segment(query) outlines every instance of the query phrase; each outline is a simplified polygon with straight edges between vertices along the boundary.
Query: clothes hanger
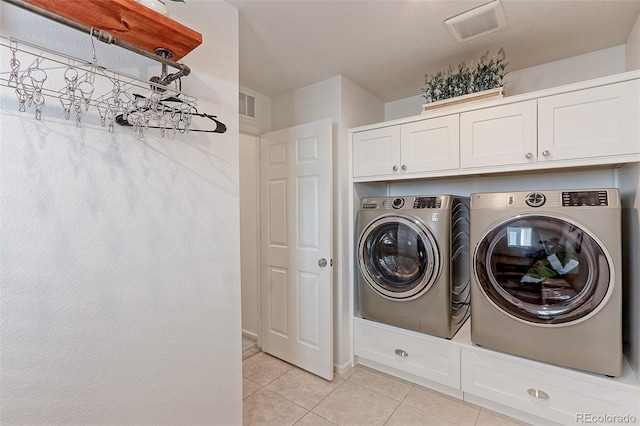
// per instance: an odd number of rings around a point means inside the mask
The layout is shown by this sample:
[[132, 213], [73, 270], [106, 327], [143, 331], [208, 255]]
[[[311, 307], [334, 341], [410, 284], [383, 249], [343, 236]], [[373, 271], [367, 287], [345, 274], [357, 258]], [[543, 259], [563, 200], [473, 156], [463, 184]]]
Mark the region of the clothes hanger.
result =
[[[174, 129], [182, 133], [191, 132], [218, 133], [225, 133], [227, 129], [226, 125], [217, 119], [217, 116], [205, 113], [200, 113], [192, 103], [185, 101], [176, 96], [171, 96], [159, 99], [157, 104], [163, 107], [161, 112], [171, 114], [183, 114], [183, 109], [174, 107], [166, 104], [171, 102], [181, 105], [187, 105], [189, 109], [185, 115], [190, 122], [188, 128], [184, 125], [164, 126], [146, 126], [147, 128], [162, 129], [169, 130]], [[117, 115], [115, 119], [116, 123], [122, 126], [137, 126], [127, 117], [132, 113], [137, 112], [142, 113], [152, 110], [148, 106], [142, 108], [134, 109], [126, 118], [124, 113]], [[203, 129], [193, 128], [191, 122], [194, 116], [205, 118], [215, 123], [214, 129]], [[134, 98], [138, 100], [147, 100], [145, 96], [133, 93]], [[183, 124], [185, 119], [184, 117], [180, 117], [176, 124]]]

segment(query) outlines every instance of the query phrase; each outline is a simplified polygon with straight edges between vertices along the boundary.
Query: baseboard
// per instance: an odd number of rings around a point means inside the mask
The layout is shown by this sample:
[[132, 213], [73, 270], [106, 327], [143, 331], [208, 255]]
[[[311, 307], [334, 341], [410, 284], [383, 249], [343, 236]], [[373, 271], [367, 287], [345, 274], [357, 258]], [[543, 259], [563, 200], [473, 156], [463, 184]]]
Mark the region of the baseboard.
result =
[[342, 364], [334, 364], [334, 368], [336, 373], [340, 374], [344, 374], [350, 370], [353, 366], [351, 361], [348, 361]]
[[245, 337], [252, 339], [257, 341], [257, 333], [242, 329], [242, 336]]

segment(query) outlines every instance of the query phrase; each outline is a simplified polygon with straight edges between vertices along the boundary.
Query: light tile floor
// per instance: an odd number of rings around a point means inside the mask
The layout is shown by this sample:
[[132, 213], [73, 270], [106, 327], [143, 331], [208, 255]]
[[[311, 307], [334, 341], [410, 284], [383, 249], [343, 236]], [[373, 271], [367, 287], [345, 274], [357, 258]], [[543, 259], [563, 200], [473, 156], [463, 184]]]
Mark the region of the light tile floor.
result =
[[408, 426], [431, 425], [453, 426], [480, 425], [502, 426], [526, 424], [516, 420], [477, 406], [362, 366], [356, 366], [346, 374], [336, 375], [333, 381], [329, 382], [263, 352], [259, 352], [243, 361], [243, 422], [244, 426], [263, 425], [283, 426], [288, 425], [306, 426], [317, 425], [363, 425]]

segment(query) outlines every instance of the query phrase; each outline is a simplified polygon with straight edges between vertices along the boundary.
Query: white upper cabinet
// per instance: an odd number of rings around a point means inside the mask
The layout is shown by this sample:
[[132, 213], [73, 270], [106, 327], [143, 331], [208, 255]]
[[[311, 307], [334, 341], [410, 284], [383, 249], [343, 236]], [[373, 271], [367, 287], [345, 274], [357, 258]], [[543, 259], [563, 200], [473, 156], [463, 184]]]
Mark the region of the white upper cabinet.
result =
[[400, 130], [399, 126], [389, 126], [362, 132], [358, 132], [353, 135], [353, 171], [354, 177], [361, 177], [391, 174], [394, 167], [398, 170], [398, 164], [400, 164]]
[[539, 128], [538, 139], [538, 161], [550, 161], [633, 154], [640, 154], [640, 109], [639, 105], [640, 79], [541, 98], [538, 101]]
[[401, 170], [409, 173], [440, 170], [457, 169], [459, 165], [459, 119], [458, 114], [401, 125]]
[[467, 112], [460, 114], [460, 163], [463, 168], [525, 164], [536, 161], [537, 145], [537, 119], [536, 100], [516, 103]]
[[459, 168], [459, 116], [453, 115], [364, 131], [353, 133], [353, 171], [354, 177], [401, 175], [439, 170], [455, 169]]
[[632, 72], [516, 96], [485, 103], [484, 107], [477, 104], [452, 107], [449, 114], [431, 117], [411, 118], [352, 131], [353, 153], [353, 178], [360, 182], [378, 180], [411, 179], [489, 173], [620, 164], [628, 162], [640, 162], [640, 72]]

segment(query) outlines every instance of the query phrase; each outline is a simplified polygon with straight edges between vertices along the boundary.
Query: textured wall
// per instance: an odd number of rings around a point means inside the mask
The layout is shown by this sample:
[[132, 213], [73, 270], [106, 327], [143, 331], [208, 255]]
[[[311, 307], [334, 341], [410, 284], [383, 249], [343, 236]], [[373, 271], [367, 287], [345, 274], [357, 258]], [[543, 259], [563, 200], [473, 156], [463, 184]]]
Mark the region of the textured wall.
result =
[[[171, 4], [173, 18], [203, 33], [204, 43], [182, 60], [193, 69], [182, 88], [199, 99], [198, 110], [218, 115], [230, 128], [226, 134], [189, 133], [170, 140], [150, 131], [145, 139], [137, 138], [129, 128], [118, 128], [112, 135], [88, 115], [82, 129], [63, 119], [56, 98], [47, 101], [42, 121], [36, 121], [31, 112], [18, 112], [15, 91], [0, 87], [0, 173], [1, 407], [0, 424], [241, 424], [241, 352], [238, 204], [238, 11], [225, 3], [191, 0], [184, 4]], [[76, 55], [90, 50], [90, 37], [0, 2], [2, 34], [40, 43]], [[99, 46], [98, 59], [120, 64], [129, 73], [146, 74], [156, 64], [110, 46]]]

